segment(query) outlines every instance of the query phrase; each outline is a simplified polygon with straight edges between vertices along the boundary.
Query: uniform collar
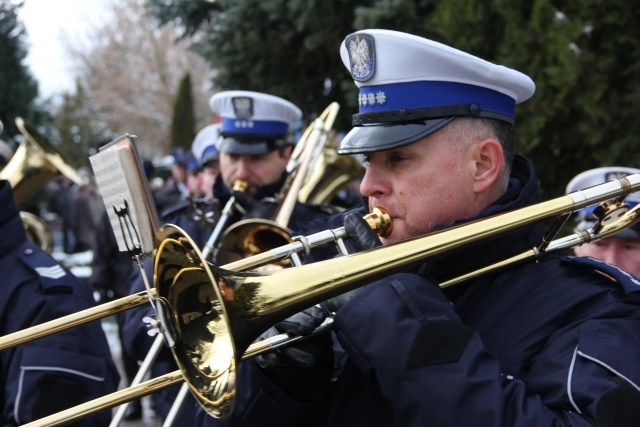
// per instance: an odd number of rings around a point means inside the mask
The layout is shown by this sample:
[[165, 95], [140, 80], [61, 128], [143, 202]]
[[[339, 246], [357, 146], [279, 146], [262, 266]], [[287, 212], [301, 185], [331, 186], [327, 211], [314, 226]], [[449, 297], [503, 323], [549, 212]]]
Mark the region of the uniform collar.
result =
[[[461, 275], [522, 252], [539, 244], [544, 233], [544, 227], [540, 224], [533, 224], [500, 237], [479, 243], [474, 246], [441, 258], [429, 269], [428, 277], [439, 282]], [[449, 226], [463, 225], [470, 222], [515, 210], [540, 202], [540, 198], [537, 186], [537, 179], [535, 171], [529, 160], [521, 156], [516, 156], [512, 165], [510, 184], [505, 194], [494, 203], [483, 210], [474, 218], [454, 223]], [[449, 227], [439, 227], [444, 230]]]

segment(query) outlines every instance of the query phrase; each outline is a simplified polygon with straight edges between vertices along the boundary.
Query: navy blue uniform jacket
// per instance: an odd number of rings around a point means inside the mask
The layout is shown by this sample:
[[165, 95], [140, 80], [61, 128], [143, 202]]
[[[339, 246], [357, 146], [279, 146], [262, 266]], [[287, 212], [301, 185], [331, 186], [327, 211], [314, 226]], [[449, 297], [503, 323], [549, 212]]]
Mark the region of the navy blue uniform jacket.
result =
[[[346, 361], [308, 402], [296, 401], [276, 386], [252, 361], [241, 363], [238, 378], [238, 402], [230, 420], [219, 421], [199, 411], [197, 426], [505, 426], [637, 426], [640, 418], [640, 289], [637, 279], [621, 271], [617, 282], [599, 273], [581, 259], [559, 254], [475, 279], [444, 291], [435, 284], [538, 245], [543, 232], [539, 224], [439, 259], [421, 269], [393, 275], [366, 286], [336, 313], [334, 337], [347, 354]], [[514, 163], [509, 192], [479, 215], [484, 217], [539, 202], [535, 175], [527, 159], [517, 157]]]
[[[16, 425], [26, 423], [118, 390], [119, 376], [111, 355], [107, 340], [99, 322], [93, 322], [60, 333], [0, 352], [0, 425]], [[32, 243], [27, 241], [23, 225], [8, 181], [0, 181], [0, 269], [2, 276], [0, 283], [0, 334], [4, 335], [91, 307], [95, 304], [89, 287], [56, 262], [51, 256]], [[112, 416], [109, 410], [81, 421], [73, 425], [90, 426], [107, 426]]]

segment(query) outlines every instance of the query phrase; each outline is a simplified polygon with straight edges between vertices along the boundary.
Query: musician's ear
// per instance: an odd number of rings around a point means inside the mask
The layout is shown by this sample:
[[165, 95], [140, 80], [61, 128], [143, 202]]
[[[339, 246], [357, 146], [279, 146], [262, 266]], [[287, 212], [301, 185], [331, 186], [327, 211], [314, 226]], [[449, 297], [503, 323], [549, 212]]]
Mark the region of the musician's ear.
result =
[[493, 138], [488, 138], [474, 143], [470, 148], [470, 153], [473, 167], [474, 193], [481, 193], [493, 185], [500, 176], [504, 166], [504, 155], [502, 146], [499, 141]]

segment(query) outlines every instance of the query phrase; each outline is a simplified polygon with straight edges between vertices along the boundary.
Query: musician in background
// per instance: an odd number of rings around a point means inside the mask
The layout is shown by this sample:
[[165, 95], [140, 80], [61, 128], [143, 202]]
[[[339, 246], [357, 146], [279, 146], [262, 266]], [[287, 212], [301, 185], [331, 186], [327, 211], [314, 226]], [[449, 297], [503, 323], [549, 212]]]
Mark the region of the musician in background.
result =
[[182, 148], [175, 148], [172, 153], [173, 162], [171, 166], [171, 176], [165, 182], [164, 186], [156, 191], [154, 196], [159, 214], [160, 213], [187, 198], [188, 192], [186, 183], [187, 169], [186, 149]]
[[213, 184], [220, 171], [220, 164], [219, 160], [220, 154], [216, 146], [220, 133], [220, 124], [211, 124], [202, 129], [198, 134], [193, 142], [192, 149], [194, 156], [200, 162], [200, 171], [198, 179], [198, 189], [204, 198], [209, 199], [213, 199]]
[[[295, 105], [281, 98], [266, 94], [243, 91], [230, 91], [216, 94], [210, 100], [212, 111], [222, 118], [221, 123], [208, 126], [199, 132], [191, 148], [203, 165], [203, 190], [217, 200], [221, 209], [226, 205], [232, 194], [230, 189], [234, 180], [243, 179], [250, 183], [247, 192], [235, 192], [240, 205], [234, 207], [227, 226], [242, 219], [255, 218], [270, 219], [277, 204], [275, 199], [287, 176], [286, 167], [290, 157], [293, 145], [290, 134], [291, 125], [301, 119], [301, 112]], [[150, 308], [146, 306], [124, 312], [127, 320], [123, 330], [125, 345], [141, 359], [145, 357], [153, 339], [147, 336], [142, 317], [154, 315]], [[202, 250], [212, 231], [210, 226], [205, 233], [185, 214], [186, 209], [171, 212], [162, 219], [163, 223], [177, 224], [188, 234]], [[323, 217], [335, 212], [327, 207], [296, 203], [291, 222]], [[175, 398], [179, 385], [154, 393], [155, 410], [162, 418], [166, 417]], [[153, 376], [177, 369], [169, 350], [160, 354], [153, 368]], [[194, 402], [189, 394], [189, 403], [183, 404], [177, 417], [182, 425], [191, 425], [194, 414]], [[130, 279], [132, 293], [144, 290], [141, 274], [136, 270]], [[145, 266], [150, 282], [152, 274], [150, 262], [146, 262]], [[214, 172], [218, 165], [221, 173], [216, 176]]]
[[[538, 262], [514, 265], [442, 290], [437, 284], [538, 246], [545, 232], [542, 224], [533, 224], [508, 234], [486, 240], [371, 283], [348, 297], [322, 303], [326, 313], [334, 313], [334, 339], [347, 355], [337, 367], [321, 351], [327, 344], [320, 335], [305, 339], [296, 352], [281, 350], [239, 364], [237, 402], [231, 418], [221, 422], [199, 410], [197, 425], [216, 426], [535, 426], [636, 426], [640, 415], [640, 286], [616, 269], [583, 263], [580, 258], [552, 252]], [[380, 239], [384, 248], [371, 251], [393, 251], [394, 243], [538, 203], [537, 177], [529, 160], [515, 154], [514, 127], [516, 105], [532, 97], [535, 87], [530, 78], [520, 72], [488, 62], [445, 45], [405, 33], [383, 30], [364, 30], [347, 36], [341, 47], [341, 57], [359, 87], [359, 114], [354, 115], [354, 129], [340, 142], [340, 154], [364, 153], [368, 166], [359, 190], [368, 200], [369, 210], [378, 204], [388, 209], [394, 226], [390, 237]], [[310, 332], [309, 318], [323, 319], [314, 306], [276, 325], [283, 331]]]
[[[220, 172], [213, 186], [213, 194], [223, 207], [233, 194], [238, 202], [237, 208], [233, 210], [228, 226], [242, 219], [256, 218], [271, 219], [279, 201], [277, 197], [287, 178], [286, 168], [291, 156], [294, 144], [289, 132], [293, 125], [301, 119], [302, 114], [299, 108], [287, 100], [268, 94], [240, 90], [220, 92], [211, 97], [210, 104], [212, 111], [221, 118], [220, 136], [217, 147], [220, 152]], [[324, 217], [335, 211], [332, 207], [297, 203], [288, 224], [289, 228], [296, 229], [298, 221]], [[249, 188], [245, 191], [232, 191], [235, 180], [245, 180]]]
[[[623, 269], [637, 277], [640, 277], [640, 224], [638, 223], [624, 229], [612, 236], [590, 243], [575, 247], [573, 252], [578, 256], [586, 256], [598, 259]], [[586, 188], [635, 173], [640, 173], [640, 169], [614, 166], [597, 168], [583, 172], [572, 179], [567, 186], [566, 192], [568, 193]], [[595, 206], [584, 208], [576, 214], [576, 231], [583, 231], [595, 225], [595, 219], [592, 214]], [[640, 202], [640, 194], [632, 193], [624, 200], [632, 209]]]
[[196, 157], [192, 154], [190, 152], [187, 156], [186, 169], [186, 184], [187, 190], [189, 197], [194, 198], [202, 198], [203, 196], [200, 183], [201, 173], [202, 172], [200, 163]]
[[[118, 386], [119, 376], [111, 355], [107, 340], [99, 322], [92, 322], [0, 352], [0, 426], [21, 425], [116, 391]], [[4, 277], [0, 281], [0, 335], [4, 336], [47, 321], [93, 307], [94, 301], [90, 290], [84, 282], [74, 276], [38, 246], [28, 241], [9, 181], [0, 181], [0, 269]], [[106, 411], [73, 424], [80, 426], [107, 426], [111, 418], [110, 412]]]

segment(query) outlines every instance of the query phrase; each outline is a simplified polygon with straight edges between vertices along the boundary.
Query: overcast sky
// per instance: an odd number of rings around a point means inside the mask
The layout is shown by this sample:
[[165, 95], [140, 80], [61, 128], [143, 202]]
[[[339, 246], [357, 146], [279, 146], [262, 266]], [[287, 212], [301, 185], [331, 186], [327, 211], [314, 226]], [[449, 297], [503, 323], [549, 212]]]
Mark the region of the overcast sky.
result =
[[111, 0], [24, 0], [24, 4], [19, 12], [19, 18], [25, 26], [28, 34], [29, 47], [27, 61], [27, 65], [39, 83], [40, 97], [48, 97], [73, 88], [73, 82], [70, 60], [65, 51], [64, 40], [68, 40], [74, 46], [85, 46], [89, 41], [85, 39], [88, 30], [106, 18], [106, 9]]

